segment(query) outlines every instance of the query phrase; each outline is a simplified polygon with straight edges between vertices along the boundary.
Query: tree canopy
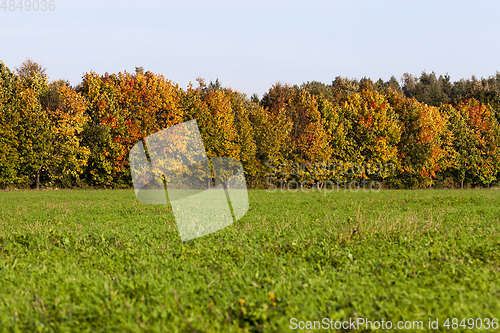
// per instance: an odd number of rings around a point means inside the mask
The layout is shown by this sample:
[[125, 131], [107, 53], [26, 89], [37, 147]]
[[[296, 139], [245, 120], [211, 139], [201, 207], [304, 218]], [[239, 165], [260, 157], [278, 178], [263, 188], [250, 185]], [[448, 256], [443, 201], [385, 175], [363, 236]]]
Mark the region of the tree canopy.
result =
[[133, 145], [158, 130], [193, 119], [197, 119], [208, 156], [228, 156], [242, 161], [249, 187], [264, 187], [270, 182], [294, 181], [309, 186], [322, 186], [326, 181], [377, 180], [391, 187], [466, 186], [483, 186], [497, 183], [500, 178], [499, 128], [500, 106], [500, 72], [488, 78], [470, 78], [452, 82], [450, 76], [424, 72], [418, 77], [405, 73], [399, 82], [393, 75], [388, 81], [337, 77], [329, 84], [313, 81], [299, 85], [275, 84], [260, 98], [254, 93], [252, 97], [223, 86], [219, 80], [207, 84], [201, 79], [184, 89], [161, 75], [136, 67], [134, 73], [99, 74], [91, 71], [84, 75], [81, 83], [74, 88], [65, 80], [49, 81], [45, 68], [28, 58], [13, 72], [0, 60], [0, 187], [77, 187], [86, 186], [123, 188], [132, 186], [127, 154]]

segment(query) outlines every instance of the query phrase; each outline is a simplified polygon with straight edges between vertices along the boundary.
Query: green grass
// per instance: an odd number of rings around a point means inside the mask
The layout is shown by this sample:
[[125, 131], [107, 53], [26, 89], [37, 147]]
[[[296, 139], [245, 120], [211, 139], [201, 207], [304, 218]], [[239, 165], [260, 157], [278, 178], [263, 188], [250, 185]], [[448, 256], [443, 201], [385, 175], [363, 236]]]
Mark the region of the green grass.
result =
[[[455, 190], [383, 191], [376, 193], [290, 193], [249, 191], [250, 210], [240, 221], [216, 233], [185, 243], [181, 243], [170, 206], [141, 204], [135, 199], [134, 192], [126, 190], [69, 191], [22, 191], [0, 192], [0, 332], [293, 332], [290, 321], [361, 318], [370, 320], [423, 321], [427, 332], [428, 320], [439, 318], [439, 331], [448, 331], [442, 324], [446, 318], [500, 318], [500, 190]], [[469, 331], [461, 326], [452, 332]]]

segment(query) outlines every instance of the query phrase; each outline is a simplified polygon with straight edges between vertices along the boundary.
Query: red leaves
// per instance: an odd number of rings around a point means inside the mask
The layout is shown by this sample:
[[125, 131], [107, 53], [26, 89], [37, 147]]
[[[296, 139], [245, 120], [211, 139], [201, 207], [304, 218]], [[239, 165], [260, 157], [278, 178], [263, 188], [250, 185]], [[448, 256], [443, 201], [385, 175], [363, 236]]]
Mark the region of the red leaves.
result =
[[361, 125], [368, 129], [372, 129], [374, 128], [373, 121], [373, 116], [371, 115], [367, 115], [369, 116], [361, 116], [358, 122]]

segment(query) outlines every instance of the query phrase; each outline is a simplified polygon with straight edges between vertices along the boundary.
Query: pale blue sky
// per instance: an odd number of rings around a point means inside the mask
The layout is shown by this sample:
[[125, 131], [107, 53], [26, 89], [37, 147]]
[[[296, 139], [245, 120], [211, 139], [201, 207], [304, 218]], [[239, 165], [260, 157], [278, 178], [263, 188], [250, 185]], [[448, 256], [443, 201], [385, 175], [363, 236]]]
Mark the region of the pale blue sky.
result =
[[500, 71], [499, 19], [500, 1], [458, 1], [422, 0], [413, 2], [356, 0], [352, 1], [295, 0], [215, 1], [99, 1], [91, 0], [79, 1], [55, 0], [55, 11], [0, 11], [0, 59], [12, 70], [28, 57], [46, 67], [50, 79], [68, 79], [73, 86], [80, 82], [83, 73], [93, 70], [101, 74], [123, 71], [134, 72], [135, 66], [141, 66], [176, 82], [183, 88], [200, 76], [207, 81], [219, 79], [223, 85], [251, 95], [255, 92], [261, 96], [277, 81], [295, 84], [313, 80], [329, 83], [337, 76], [355, 78], [368, 77], [387, 80], [392, 74], [399, 79], [405, 71], [418, 76], [423, 70], [440, 74], [450, 73], [453, 81], [473, 75], [487, 77]]

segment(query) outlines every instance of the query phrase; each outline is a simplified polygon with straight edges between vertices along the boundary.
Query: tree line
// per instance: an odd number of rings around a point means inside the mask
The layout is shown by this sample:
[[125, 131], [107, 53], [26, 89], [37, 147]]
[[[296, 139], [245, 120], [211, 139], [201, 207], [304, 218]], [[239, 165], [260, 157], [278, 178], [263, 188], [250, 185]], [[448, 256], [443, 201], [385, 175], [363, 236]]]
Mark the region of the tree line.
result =
[[452, 82], [448, 75], [436, 77], [435, 73], [422, 73], [419, 78], [405, 73], [399, 82], [394, 76], [387, 81], [365, 78], [358, 80], [338, 77], [330, 84], [313, 81], [299, 85], [275, 84], [260, 98], [255, 94], [250, 96], [222, 86], [219, 81], [207, 83], [201, 79], [184, 89], [161, 75], [137, 68], [135, 73], [99, 74], [92, 71], [84, 75], [80, 84], [73, 87], [65, 80], [49, 81], [44, 68], [29, 59], [13, 71], [0, 60], [0, 188], [77, 187], [130, 188], [132, 184], [127, 154], [134, 144], [158, 130], [192, 119], [197, 119], [208, 157], [225, 155], [242, 161], [249, 188], [262, 188], [291, 180], [321, 187], [327, 181], [376, 180], [391, 188], [487, 186], [498, 183], [500, 176], [499, 133], [500, 101], [500, 72], [488, 78], [474, 78]]

